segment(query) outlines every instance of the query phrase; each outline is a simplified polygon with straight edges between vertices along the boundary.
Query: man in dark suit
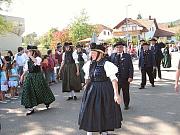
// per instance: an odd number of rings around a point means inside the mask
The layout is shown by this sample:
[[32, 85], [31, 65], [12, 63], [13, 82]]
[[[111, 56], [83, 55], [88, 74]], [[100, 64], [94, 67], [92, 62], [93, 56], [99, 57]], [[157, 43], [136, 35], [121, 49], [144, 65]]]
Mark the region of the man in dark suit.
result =
[[161, 68], [160, 70], [161, 65], [161, 61], [163, 58], [163, 54], [161, 50], [161, 48], [165, 47], [165, 43], [164, 45], [161, 41], [161, 43], [157, 43], [157, 39], [155, 38], [153, 38], [149, 41], [151, 42], [150, 49], [151, 50], [152, 50], [155, 57], [155, 59], [157, 70], [156, 67], [153, 71], [154, 78], [156, 78], [157, 72], [158, 69], [158, 77], [161, 79], [162, 78], [161, 73]]
[[123, 97], [125, 108], [123, 109], [128, 110], [129, 108], [130, 97], [129, 92], [129, 85], [131, 81], [132, 83], [134, 70], [133, 66], [132, 61], [130, 54], [125, 53], [123, 52], [125, 44], [126, 43], [120, 42], [119, 42], [114, 45], [115, 51], [115, 53], [111, 54], [110, 59], [111, 62], [115, 64], [118, 68], [118, 73], [116, 75], [118, 79], [118, 88], [120, 93], [121, 88], [123, 93]]
[[142, 78], [141, 87], [138, 89], [144, 89], [146, 84], [146, 73], [148, 74], [150, 83], [151, 83], [152, 87], [155, 87], [154, 83], [153, 70], [154, 69], [156, 65], [154, 55], [152, 51], [152, 50], [149, 49], [149, 44], [145, 42], [145, 43], [142, 44], [142, 48], [143, 46], [141, 53], [140, 52], [139, 63], [139, 68], [141, 71]]

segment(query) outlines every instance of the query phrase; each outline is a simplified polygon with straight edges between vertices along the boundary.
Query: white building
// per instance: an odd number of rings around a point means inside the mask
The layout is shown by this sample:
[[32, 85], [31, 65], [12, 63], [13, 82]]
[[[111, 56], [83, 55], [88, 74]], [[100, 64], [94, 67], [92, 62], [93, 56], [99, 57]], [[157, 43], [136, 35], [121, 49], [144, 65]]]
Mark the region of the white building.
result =
[[96, 32], [99, 41], [103, 41], [102, 42], [112, 38], [113, 36], [112, 31], [114, 31], [110, 28], [101, 24], [97, 24], [95, 25], [97, 32], [97, 34]]
[[129, 40], [136, 39], [144, 39], [148, 40], [152, 38], [153, 37], [161, 38], [163, 37], [167, 38], [171, 38], [176, 34], [167, 29], [163, 29], [159, 27], [156, 21], [156, 19], [152, 19], [150, 15], [149, 18], [150, 19], [140, 19], [134, 20], [130, 18], [126, 18], [116, 25], [113, 30], [113, 35], [115, 38], [122, 37], [127, 37], [128, 35]]
[[9, 32], [5, 34], [1, 35], [0, 36], [0, 50], [3, 51], [8, 50], [17, 51], [17, 48], [22, 45], [22, 34], [24, 33], [25, 29], [24, 19], [23, 18], [11, 16], [1, 15], [5, 19], [8, 21], [12, 22], [13, 26], [13, 28], [12, 32]]

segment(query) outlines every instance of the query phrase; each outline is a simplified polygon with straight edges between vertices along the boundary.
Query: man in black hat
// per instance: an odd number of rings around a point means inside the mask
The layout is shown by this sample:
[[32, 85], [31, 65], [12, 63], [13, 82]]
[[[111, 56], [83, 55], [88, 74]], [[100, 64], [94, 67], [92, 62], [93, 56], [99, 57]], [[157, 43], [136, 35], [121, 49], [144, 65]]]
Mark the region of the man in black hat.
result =
[[156, 78], [157, 71], [158, 69], [158, 77], [161, 79], [162, 78], [161, 73], [161, 68], [160, 70], [161, 65], [161, 61], [163, 58], [163, 54], [161, 50], [161, 48], [165, 47], [166, 46], [162, 43], [158, 43], [156, 38], [152, 38], [150, 41], [151, 45], [150, 43], [150, 48], [152, 51], [154, 55], [157, 69], [155, 68], [153, 71], [154, 78]]
[[132, 81], [133, 80], [133, 76], [134, 70], [131, 57], [130, 54], [125, 53], [123, 52], [125, 44], [126, 43], [121, 42], [117, 42], [114, 46], [115, 50], [115, 53], [111, 54], [110, 59], [111, 62], [115, 64], [118, 68], [118, 73], [116, 75], [118, 79], [118, 88], [120, 93], [121, 88], [123, 93], [123, 97], [125, 108], [123, 109], [128, 110], [129, 108], [130, 97], [129, 92], [129, 85]]
[[151, 83], [152, 87], [155, 87], [154, 83], [153, 72], [153, 68], [154, 70], [156, 63], [155, 65], [155, 60], [154, 55], [152, 51], [152, 50], [149, 49], [149, 44], [145, 42], [145, 43], [142, 44], [142, 48], [143, 46], [141, 53], [140, 52], [139, 63], [139, 68], [141, 71], [142, 78], [141, 87], [138, 89], [144, 89], [146, 84], [146, 73], [148, 74], [150, 83]]

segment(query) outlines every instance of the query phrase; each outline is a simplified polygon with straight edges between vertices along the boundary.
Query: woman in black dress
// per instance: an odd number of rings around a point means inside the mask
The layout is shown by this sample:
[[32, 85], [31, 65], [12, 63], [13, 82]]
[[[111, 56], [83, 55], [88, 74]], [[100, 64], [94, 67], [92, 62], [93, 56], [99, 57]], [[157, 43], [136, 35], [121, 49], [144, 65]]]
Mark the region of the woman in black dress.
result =
[[77, 59], [79, 57], [73, 55], [73, 52], [72, 43], [69, 43], [65, 42], [64, 45], [65, 51], [62, 56], [62, 61], [60, 71], [61, 74], [62, 72], [62, 92], [68, 92], [70, 94], [67, 100], [77, 100], [77, 98], [75, 94], [75, 92], [80, 92], [81, 88], [82, 89], [80, 77], [79, 63]]
[[118, 72], [118, 68], [112, 63], [106, 60], [104, 57], [105, 48], [101, 45], [92, 44], [91, 49], [91, 58], [92, 60], [87, 62], [84, 66], [83, 68], [85, 73], [86, 85], [86, 86], [82, 101], [78, 124], [79, 124], [79, 128], [84, 130], [87, 131], [87, 135], [92, 135], [94, 131], [95, 132], [98, 132], [103, 135], [107, 135], [109, 130], [110, 131], [114, 131], [114, 129], [121, 128], [122, 115], [121, 112], [120, 104], [121, 100], [120, 96], [118, 92], [118, 86], [117, 79], [115, 74]]

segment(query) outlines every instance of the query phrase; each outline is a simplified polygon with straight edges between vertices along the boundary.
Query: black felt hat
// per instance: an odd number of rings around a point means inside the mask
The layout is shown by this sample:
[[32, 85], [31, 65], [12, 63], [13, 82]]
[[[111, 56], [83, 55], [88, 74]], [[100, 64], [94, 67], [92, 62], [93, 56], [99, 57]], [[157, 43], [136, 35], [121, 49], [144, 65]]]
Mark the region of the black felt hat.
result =
[[145, 42], [145, 40], [143, 39], [141, 39], [140, 42]]
[[62, 47], [61, 43], [57, 43], [57, 49], [61, 48]]
[[98, 45], [95, 43], [91, 43], [91, 51], [97, 51], [103, 53], [105, 53], [105, 48], [102, 44]]
[[145, 46], [145, 45], [149, 46], [150, 44], [148, 42], [144, 42], [141, 46]]
[[37, 50], [38, 49], [37, 46], [28, 45], [27, 48], [27, 50]]
[[121, 46], [125, 46], [127, 45], [123, 42], [118, 42], [113, 45], [114, 47]]
[[154, 37], [149, 40], [150, 41], [157, 41], [157, 38]]
[[83, 48], [83, 46], [79, 44], [78, 45], [77, 43], [76, 48]]

